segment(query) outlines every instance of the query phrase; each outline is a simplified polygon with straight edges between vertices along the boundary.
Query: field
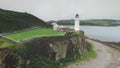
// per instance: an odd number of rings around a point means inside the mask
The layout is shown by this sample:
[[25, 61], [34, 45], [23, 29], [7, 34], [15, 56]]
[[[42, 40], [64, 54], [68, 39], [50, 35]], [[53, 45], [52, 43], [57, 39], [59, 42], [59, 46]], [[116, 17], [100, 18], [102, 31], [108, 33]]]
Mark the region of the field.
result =
[[37, 29], [33, 29], [21, 32], [13, 34], [7, 35], [7, 37], [17, 40], [17, 41], [29, 38], [33, 37], [37, 37], [48, 36], [52, 36], [63, 35], [64, 33], [65, 32], [54, 31], [53, 29], [47, 28], [35, 28]]

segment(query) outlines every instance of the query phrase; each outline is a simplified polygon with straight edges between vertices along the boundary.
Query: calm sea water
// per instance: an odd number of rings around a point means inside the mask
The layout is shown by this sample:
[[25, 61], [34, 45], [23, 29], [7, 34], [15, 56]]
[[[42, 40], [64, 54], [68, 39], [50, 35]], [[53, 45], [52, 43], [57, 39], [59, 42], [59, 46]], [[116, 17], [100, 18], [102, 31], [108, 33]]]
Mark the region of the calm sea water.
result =
[[[96, 39], [104, 41], [111, 41], [120, 42], [120, 26], [112, 26], [108, 27], [100, 26], [80, 26], [80, 29], [84, 31], [86, 36]], [[68, 26], [72, 29], [75, 27], [72, 26]]]

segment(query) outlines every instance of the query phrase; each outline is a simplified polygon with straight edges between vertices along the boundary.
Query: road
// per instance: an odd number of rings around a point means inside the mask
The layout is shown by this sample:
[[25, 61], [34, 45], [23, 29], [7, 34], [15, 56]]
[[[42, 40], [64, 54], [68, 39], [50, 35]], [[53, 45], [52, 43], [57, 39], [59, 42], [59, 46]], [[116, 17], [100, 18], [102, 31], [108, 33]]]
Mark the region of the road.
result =
[[94, 49], [97, 53], [97, 58], [89, 60], [90, 61], [83, 61], [79, 63], [75, 64], [72, 64], [67, 67], [68, 68], [120, 68], [120, 51], [117, 50], [113, 48], [107, 46], [101, 43], [91, 40], [86, 39], [88, 40], [87, 41], [93, 44], [94, 48]]

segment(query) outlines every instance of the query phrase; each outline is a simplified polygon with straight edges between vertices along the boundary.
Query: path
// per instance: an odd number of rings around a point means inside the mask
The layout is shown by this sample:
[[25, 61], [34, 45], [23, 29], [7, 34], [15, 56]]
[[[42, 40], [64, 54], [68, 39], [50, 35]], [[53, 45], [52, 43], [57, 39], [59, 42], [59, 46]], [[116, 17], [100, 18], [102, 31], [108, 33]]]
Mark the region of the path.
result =
[[116, 50], [105, 45], [95, 41], [90, 40], [86, 40], [88, 41], [94, 45], [94, 48], [98, 55], [96, 56], [98, 57], [89, 61], [83, 61], [79, 64], [78, 65], [74, 64], [69, 65], [68, 68], [120, 68], [120, 52]]

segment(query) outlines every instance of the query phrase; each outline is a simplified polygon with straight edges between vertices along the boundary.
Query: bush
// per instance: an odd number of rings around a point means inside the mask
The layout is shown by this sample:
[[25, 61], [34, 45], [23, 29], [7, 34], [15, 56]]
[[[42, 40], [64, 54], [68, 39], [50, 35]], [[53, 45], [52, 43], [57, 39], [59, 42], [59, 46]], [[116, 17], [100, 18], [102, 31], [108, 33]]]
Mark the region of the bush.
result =
[[97, 54], [93, 49], [93, 47], [91, 43], [87, 42], [86, 41], [86, 46], [88, 51], [84, 54], [80, 55], [82, 56], [81, 60], [88, 60], [92, 58], [96, 58]]
[[12, 46], [12, 50], [15, 54], [16, 53], [22, 57], [23, 58], [27, 57], [27, 49], [25, 45], [17, 45], [13, 47]]
[[86, 41], [86, 46], [88, 51], [94, 50], [93, 49], [93, 47], [91, 43], [87, 42]]
[[64, 35], [67, 37], [76, 36], [83, 35], [85, 33], [82, 31], [78, 32], [70, 31], [71, 32], [68, 32]]
[[29, 64], [27, 64], [25, 68], [61, 68], [59, 66], [59, 62], [55, 60], [42, 56], [38, 56], [34, 58], [33, 58]]

